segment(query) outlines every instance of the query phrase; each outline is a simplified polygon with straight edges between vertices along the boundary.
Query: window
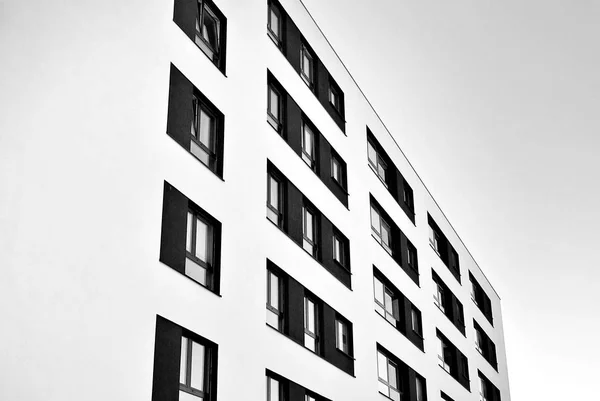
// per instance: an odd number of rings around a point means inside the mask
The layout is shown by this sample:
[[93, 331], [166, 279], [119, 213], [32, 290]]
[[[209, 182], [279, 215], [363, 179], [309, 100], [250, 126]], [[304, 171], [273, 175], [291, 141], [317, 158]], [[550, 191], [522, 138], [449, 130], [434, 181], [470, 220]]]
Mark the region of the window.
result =
[[306, 394], [305, 397], [305, 401], [316, 401], [316, 398], [309, 394]]
[[405, 204], [408, 208], [410, 210], [414, 210], [414, 201], [412, 188], [410, 188], [410, 187], [406, 181], [404, 181], [403, 190], [403, 200]]
[[440, 247], [439, 249], [440, 243], [439, 244], [440, 239], [440, 235], [439, 234], [433, 227], [429, 226], [429, 240], [430, 244], [438, 255], [440, 254]]
[[309, 87], [311, 91], [314, 86], [314, 58], [310, 52], [306, 47], [307, 46], [302, 45], [301, 52], [301, 77]]
[[316, 256], [316, 234], [315, 219], [314, 212], [306, 206], [303, 209], [303, 247], [307, 252], [313, 256]]
[[311, 128], [307, 124], [303, 122], [302, 127], [302, 158], [307, 165], [312, 169], [316, 168], [315, 167], [315, 136]]
[[199, 283], [211, 289], [212, 277], [212, 269], [214, 245], [213, 238], [213, 227], [203, 215], [190, 209], [187, 215], [186, 257], [185, 264], [185, 274]]
[[387, 186], [387, 165], [382, 158], [378, 153], [374, 144], [370, 141], [368, 141], [368, 158], [370, 165], [385, 185]]
[[268, 99], [267, 118], [269, 123], [276, 131], [281, 132], [282, 128], [282, 97], [279, 91], [272, 85], [268, 85]]
[[283, 389], [279, 381], [272, 377], [267, 376], [267, 401], [283, 401], [282, 391]]
[[211, 353], [210, 348], [187, 337], [183, 337], [181, 342], [180, 371], [180, 390], [197, 396], [205, 400], [209, 400], [211, 365]]
[[329, 101], [332, 106], [340, 113], [342, 113], [342, 98], [341, 91], [331, 82], [330, 81], [329, 90]]
[[480, 401], [489, 401], [488, 395], [489, 392], [486, 384], [483, 378], [479, 376], [479, 397]]
[[395, 326], [399, 318], [398, 301], [393, 292], [389, 289], [376, 277], [374, 277], [374, 287], [376, 310], [379, 314]]
[[272, 40], [280, 47], [282, 40], [282, 20], [280, 10], [273, 4], [269, 4], [268, 15], [268, 33]]
[[333, 254], [334, 260], [340, 264], [340, 265], [345, 266], [345, 244], [344, 240], [342, 240], [338, 234], [334, 234], [333, 237]]
[[282, 205], [283, 191], [282, 184], [281, 180], [276, 177], [273, 173], [268, 173], [267, 192], [267, 215], [268, 219], [281, 228], [283, 221], [283, 211]]
[[332, 178], [343, 188], [345, 188], [344, 166], [343, 166], [341, 161], [334, 155], [333, 154], [331, 160]]
[[348, 327], [347, 323], [339, 319], [336, 319], [336, 348], [344, 353], [349, 354], [349, 346]]
[[280, 277], [270, 270], [267, 270], [267, 302], [266, 306], [267, 312], [267, 323], [274, 328], [280, 331], [283, 329], [283, 307], [282, 281]]
[[196, 27], [195, 42], [206, 55], [216, 64], [220, 61], [219, 60], [221, 49], [221, 21], [215, 8], [205, 0], [198, 0], [198, 10], [196, 18]]
[[475, 328], [476, 337], [475, 339], [476, 347], [477, 351], [483, 354], [484, 345], [483, 338], [481, 331], [476, 327]]
[[378, 350], [378, 366], [379, 388], [379, 392], [391, 399], [395, 401], [401, 401], [401, 393], [400, 391], [398, 369], [395, 363], [393, 362]]
[[312, 351], [316, 353], [318, 352], [317, 319], [317, 307], [314, 301], [308, 297], [304, 297], [304, 346]]
[[410, 268], [415, 271], [418, 271], [417, 253], [416, 249], [411, 243], [407, 243], [407, 263], [409, 267]]
[[392, 254], [391, 245], [391, 232], [389, 224], [381, 217], [379, 211], [373, 206], [371, 206], [371, 221], [372, 231], [375, 235], [375, 236], [384, 248], [389, 254]]
[[411, 308], [411, 325], [413, 332], [414, 332], [420, 336], [422, 335], [421, 319], [421, 315], [420, 311], [413, 306]]
[[214, 115], [201, 101], [198, 97], [194, 96], [193, 101], [193, 120], [191, 126], [191, 133], [192, 139], [190, 145], [190, 152], [196, 156], [199, 160], [212, 170], [214, 170], [216, 165], [216, 119]]
[[415, 387], [416, 395], [416, 401], [425, 401], [426, 397], [425, 396], [426, 391], [423, 383], [423, 379], [418, 376], [416, 376], [416, 383]]
[[439, 343], [438, 356], [439, 361], [438, 362], [441, 367], [449, 373], [451, 373], [450, 365], [451, 361], [451, 351], [448, 345], [442, 337], [438, 336]]
[[444, 288], [443, 290], [443, 288], [440, 284], [436, 283], [435, 284], [434, 303], [442, 310], [445, 314]]

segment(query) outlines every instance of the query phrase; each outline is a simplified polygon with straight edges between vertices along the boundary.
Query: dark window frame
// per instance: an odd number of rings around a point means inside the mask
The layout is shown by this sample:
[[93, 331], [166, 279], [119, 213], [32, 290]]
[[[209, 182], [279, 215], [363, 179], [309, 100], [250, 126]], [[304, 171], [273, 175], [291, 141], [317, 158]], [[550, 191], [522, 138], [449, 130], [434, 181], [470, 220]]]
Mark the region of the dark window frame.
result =
[[[220, 142], [223, 140], [222, 135], [223, 115], [198, 89], [194, 87], [192, 101], [192, 118], [190, 130], [190, 140], [198, 146], [207, 156], [209, 160], [208, 164], [192, 151], [192, 143], [188, 151], [205, 166], [210, 170], [216, 174], [220, 160], [218, 160], [224, 156], [217, 153], [220, 146]], [[201, 110], [212, 119], [212, 126], [209, 135], [211, 136], [213, 149], [208, 148], [199, 138], [201, 125], [200, 122]]]
[[[303, 241], [302, 248], [313, 257], [317, 258], [319, 249], [318, 250], [319, 237], [318, 220], [317, 218], [318, 214], [316, 211], [317, 209], [304, 198], [302, 209], [302, 233]], [[312, 217], [312, 234], [313, 238], [311, 239], [307, 237], [307, 227], [306, 214], [309, 213]], [[305, 242], [309, 244], [312, 248], [312, 253], [308, 251], [305, 247]]]
[[[320, 329], [319, 324], [321, 313], [320, 301], [316, 297], [309, 293], [305, 292], [303, 301], [304, 305], [303, 328], [304, 333], [303, 342], [304, 347], [320, 356], [321, 349], [320, 344]], [[308, 308], [308, 302], [311, 302], [314, 306], [314, 332], [310, 332], [310, 329], [308, 328], [309, 322], [309, 316], [307, 312]], [[315, 345], [315, 349], [311, 350], [306, 343], [306, 336], [313, 338]]]
[[[267, 266], [267, 292], [266, 309], [278, 316], [278, 326], [276, 329], [280, 332], [284, 333], [285, 311], [285, 288], [284, 281], [280, 273], [271, 269]], [[273, 276], [277, 277], [278, 296], [279, 310], [271, 305], [272, 295], [271, 291], [272, 285], [271, 285]]]
[[[315, 64], [316, 57], [314, 53], [303, 39], [300, 49], [300, 75], [302, 79], [309, 88], [310, 90], [314, 92], [317, 86], [316, 77], [316, 62]], [[306, 55], [310, 62], [310, 76], [307, 76], [304, 69], [304, 59]]]
[[[280, 89], [272, 83], [267, 84], [267, 120], [272, 127], [279, 133], [281, 134], [283, 127], [284, 120], [283, 116], [284, 104], [284, 100]], [[278, 106], [277, 104], [278, 112], [279, 116], [274, 116], [271, 112], [271, 91], [277, 95], [278, 101]]]
[[[186, 219], [186, 252], [185, 257], [198, 265], [206, 271], [206, 285], [200, 282], [188, 274], [184, 275], [206, 288], [212, 291], [214, 290], [214, 259], [216, 254], [214, 233], [215, 229], [212, 218], [202, 211], [190, 204], [188, 204], [188, 213], [192, 215], [192, 227], [188, 229], [187, 225], [189, 221]], [[197, 240], [196, 236], [197, 232], [197, 220], [201, 220], [207, 227], [207, 261], [203, 261], [195, 255], [196, 252]], [[190, 231], [191, 233], [190, 243], [192, 249], [188, 252], [187, 245], [187, 236]]]
[[[211, 0], [197, 0], [195, 22], [198, 29], [194, 28], [194, 37], [193, 41], [196, 45], [220, 70], [224, 72], [224, 67], [223, 63], [225, 50], [226, 32], [226, 19], [222, 13]], [[216, 32], [216, 47], [205, 39], [202, 31], [204, 24], [204, 13], [209, 12], [211, 18], [217, 21]], [[212, 51], [212, 55], [208, 53]]]
[[[335, 323], [336, 349], [349, 356], [351, 356], [351, 332], [349, 326], [349, 322], [338, 314], [336, 314]], [[342, 340], [345, 334], [346, 340], [345, 344], [346, 348], [344, 350], [344, 342], [342, 341], [342, 344], [339, 344], [339, 330], [340, 324], [344, 330], [342, 332]]]
[[[187, 341], [186, 347], [185, 366], [186, 366], [185, 379], [186, 383], [179, 382], [179, 390], [183, 391], [192, 395], [200, 397], [203, 400], [209, 401], [214, 399], [211, 384], [212, 386], [212, 381], [214, 358], [214, 345], [210, 342], [184, 329], [181, 339], [182, 344], [185, 338]], [[205, 390], [198, 389], [191, 386], [192, 364], [193, 343], [201, 344], [204, 348], [204, 372], [203, 383], [205, 387]], [[180, 353], [180, 360], [183, 356]], [[192, 346], [189, 345], [191, 341]]]
[[[267, 218], [273, 223], [282, 228], [283, 226], [285, 213], [284, 209], [285, 201], [284, 196], [285, 198], [285, 182], [276, 172], [272, 171], [268, 171], [267, 176]], [[271, 200], [271, 181], [272, 179], [278, 183], [278, 201], [277, 210], [273, 208]], [[268, 213], [270, 209], [272, 213], [277, 215], [277, 222], [275, 222], [270, 218]]]
[[[270, 1], [269, 1], [268, 5], [267, 28], [267, 32], [269, 36], [277, 46], [281, 49], [283, 45], [284, 39], [283, 37], [284, 33], [284, 20], [282, 17], [282, 13], [280, 9], [277, 5]], [[277, 28], [278, 32], [275, 32], [272, 28], [272, 13], [276, 14], [278, 20], [278, 24]]]

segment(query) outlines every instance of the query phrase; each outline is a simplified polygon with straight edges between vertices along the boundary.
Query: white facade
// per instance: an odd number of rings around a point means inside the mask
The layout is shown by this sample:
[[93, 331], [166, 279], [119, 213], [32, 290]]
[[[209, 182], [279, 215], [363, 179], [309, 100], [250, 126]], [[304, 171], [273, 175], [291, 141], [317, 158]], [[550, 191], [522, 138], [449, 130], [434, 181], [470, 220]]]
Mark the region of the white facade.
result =
[[[0, 305], [4, 328], [0, 335], [0, 400], [150, 400], [152, 391], [156, 315], [162, 316], [219, 344], [218, 401], [265, 400], [265, 369], [270, 369], [332, 400], [384, 400], [378, 393], [376, 342], [383, 345], [427, 380], [428, 401], [440, 400], [440, 389], [455, 400], [478, 400], [478, 368], [501, 390], [502, 401], [510, 401], [500, 299], [300, 2], [289, 0], [280, 2], [345, 93], [346, 135], [342, 132], [266, 34], [267, 0], [214, 0], [227, 19], [227, 73], [223, 75], [173, 21], [173, 0], [124, 1], [18, 4], [7, 6], [14, 19], [7, 23], [2, 41], [7, 59], [0, 98], [5, 106], [1, 126], [0, 267]], [[265, 273], [267, 257], [353, 323], [355, 378], [344, 372], [265, 325]], [[265, 218], [267, 158], [272, 161], [349, 239], [352, 265], [352, 291], [345, 287]], [[217, 296], [159, 262], [164, 180], [169, 182], [222, 223], [221, 296]], [[345, 208], [266, 122], [267, 67], [347, 163], [349, 209]], [[219, 179], [165, 133], [171, 62], [225, 114], [223, 181]], [[425, 353], [421, 351], [373, 311], [373, 264], [383, 272], [422, 312]], [[371, 236], [368, 193], [372, 194], [419, 251], [420, 287], [416, 286]], [[414, 190], [416, 225], [411, 222], [367, 164], [366, 125], [371, 130]], [[470, 393], [438, 366], [436, 327], [469, 359]], [[464, 305], [466, 338], [433, 303], [432, 267]], [[461, 257], [461, 286], [428, 244], [428, 211]], [[497, 346], [498, 373], [475, 349], [474, 317]], [[492, 300], [493, 328], [470, 299], [469, 270]]]

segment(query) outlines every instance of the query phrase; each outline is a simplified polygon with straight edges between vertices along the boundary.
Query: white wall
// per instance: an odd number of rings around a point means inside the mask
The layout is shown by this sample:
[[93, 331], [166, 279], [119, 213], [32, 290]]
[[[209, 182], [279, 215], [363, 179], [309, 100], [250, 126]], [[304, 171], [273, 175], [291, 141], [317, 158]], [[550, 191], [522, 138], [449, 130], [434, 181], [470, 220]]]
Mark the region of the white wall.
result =
[[[242, 388], [246, 399], [263, 400], [266, 367], [333, 400], [365, 400], [377, 396], [375, 342], [380, 342], [427, 379], [429, 400], [438, 400], [440, 387], [456, 400], [477, 400], [477, 367], [502, 390], [503, 400], [509, 401], [500, 302], [416, 176], [297, 0], [281, 1], [346, 95], [346, 138], [266, 35], [266, 0], [216, 0], [228, 20], [227, 77], [221, 74], [173, 22], [173, 1], [114, 1], [12, 2], [3, 5], [0, 44], [3, 56], [0, 99], [3, 111], [0, 121], [0, 267], [0, 311], [4, 327], [0, 334], [0, 399], [22, 400], [109, 399], [148, 400], [151, 395], [156, 314], [165, 317], [219, 344], [218, 396], [221, 401], [238, 399]], [[265, 261], [267, 257], [354, 323], [355, 379], [264, 325]], [[165, 179], [223, 223], [221, 297], [215, 296], [158, 261], [163, 187]], [[265, 219], [266, 159], [270, 159], [350, 239], [353, 292], [346, 288]], [[267, 66], [348, 164], [349, 210], [345, 209], [265, 121]], [[225, 114], [224, 182], [217, 178], [165, 134], [169, 75], [171, 61]], [[376, 264], [423, 313], [425, 355], [373, 311], [372, 264]], [[373, 194], [418, 249], [421, 278], [420, 290], [370, 236], [368, 192]], [[417, 223], [414, 227], [367, 166], [365, 125], [369, 126], [414, 189]], [[437, 325], [469, 359], [472, 394], [437, 366], [435, 331]], [[430, 270], [433, 266], [464, 304], [468, 338], [463, 338], [433, 304]], [[429, 210], [460, 255], [463, 286], [458, 285], [428, 245], [427, 214]], [[494, 372], [474, 348], [473, 315], [492, 338], [498, 349], [500, 374]], [[472, 271], [493, 301], [495, 329], [491, 328], [469, 298], [468, 270]]]

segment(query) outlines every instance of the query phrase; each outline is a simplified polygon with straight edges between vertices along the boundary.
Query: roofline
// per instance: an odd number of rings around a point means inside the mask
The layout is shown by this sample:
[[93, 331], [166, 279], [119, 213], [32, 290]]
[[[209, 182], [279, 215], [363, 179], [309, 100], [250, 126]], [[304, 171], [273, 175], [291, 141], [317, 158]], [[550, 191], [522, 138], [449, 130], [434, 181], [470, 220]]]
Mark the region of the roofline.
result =
[[430, 191], [421, 178], [408, 158], [399, 145], [395, 138], [391, 133], [365, 94], [362, 89], [340, 57], [308, 9], [302, 0], [299, 1], [319, 31], [333, 52], [356, 86], [380, 122], [399, 150], [431, 198], [440, 211], [463, 246], [467, 251], [469, 255], [481, 272], [488, 283], [499, 299], [502, 299], [479, 265], [464, 242], [451, 223], [440, 206], [435, 199]]

